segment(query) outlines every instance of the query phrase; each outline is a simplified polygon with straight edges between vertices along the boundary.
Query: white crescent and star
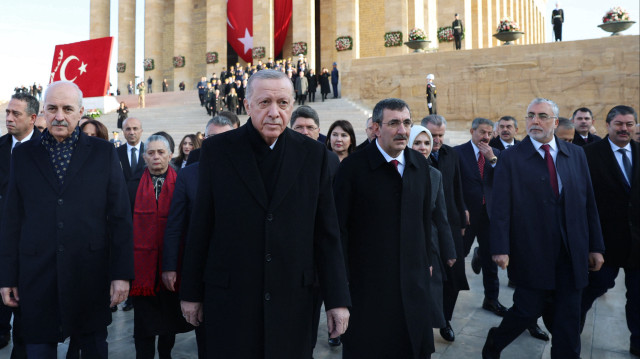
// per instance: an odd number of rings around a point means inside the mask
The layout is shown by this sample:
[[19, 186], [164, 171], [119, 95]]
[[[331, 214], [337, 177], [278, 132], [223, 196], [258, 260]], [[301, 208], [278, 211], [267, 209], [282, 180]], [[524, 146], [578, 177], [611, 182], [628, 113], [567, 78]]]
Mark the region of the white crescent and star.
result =
[[244, 46], [244, 51], [245, 55], [249, 50], [251, 50], [253, 46], [253, 39], [249, 32], [247, 28], [245, 28], [245, 34], [243, 38], [238, 38], [238, 39]]
[[81, 64], [79, 68], [78, 69], [80, 73], [79, 75], [81, 75], [87, 72], [86, 68], [87, 66], [88, 65], [81, 61], [75, 56], [71, 55], [64, 60], [60, 69], [60, 79], [64, 81], [68, 81], [72, 82], [76, 80], [78, 76], [77, 76], [72, 79], [67, 79], [66, 76], [66, 68], [69, 63], [73, 60], [76, 60], [81, 62]]

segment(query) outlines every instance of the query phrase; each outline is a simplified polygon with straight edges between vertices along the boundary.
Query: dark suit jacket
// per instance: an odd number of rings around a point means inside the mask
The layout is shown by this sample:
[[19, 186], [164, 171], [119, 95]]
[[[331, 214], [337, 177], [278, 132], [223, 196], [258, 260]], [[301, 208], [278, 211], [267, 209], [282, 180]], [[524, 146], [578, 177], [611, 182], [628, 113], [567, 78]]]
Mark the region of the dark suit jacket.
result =
[[181, 263], [180, 252], [183, 242], [183, 238], [186, 238], [187, 230], [196, 196], [198, 177], [199, 162], [185, 167], [178, 173], [172, 199], [164, 237], [162, 268], [163, 271], [176, 271], [180, 268], [179, 263]]
[[[502, 152], [496, 168], [494, 187], [501, 189], [493, 192], [493, 200], [490, 245], [490, 254], [510, 254], [508, 277], [516, 284], [536, 289], [555, 289], [556, 271], [559, 250], [563, 240], [568, 248], [576, 289], [584, 288], [588, 282], [588, 256], [590, 252], [604, 252], [604, 247], [595, 199], [586, 158], [583, 149], [556, 138], [559, 151], [556, 161], [557, 172], [562, 182], [563, 211], [557, 212], [557, 200], [549, 181], [549, 173], [543, 158], [534, 147], [528, 135], [522, 142], [506, 151]], [[565, 222], [564, 229], [559, 225], [552, 224]], [[559, 238], [562, 231], [564, 238]]]
[[635, 268], [640, 267], [640, 146], [637, 142], [631, 141], [632, 159], [632, 172], [631, 187], [629, 187], [612, 150], [607, 136], [601, 140], [583, 147], [586, 154], [594, 190], [606, 251], [604, 255], [605, 264], [616, 267]]
[[[11, 149], [13, 141], [12, 136], [8, 133], [0, 137], [0, 224], [2, 221], [2, 211], [4, 207], [4, 200], [6, 196], [6, 193], [9, 180], [10, 165], [11, 155]], [[34, 132], [31, 139], [35, 139], [39, 138], [40, 134], [39, 130], [34, 127]]]
[[200, 158], [200, 148], [198, 148], [193, 150], [189, 153], [189, 157], [187, 158], [187, 162], [186, 166], [188, 166], [190, 165], [198, 162]]
[[[501, 151], [503, 151], [506, 149], [505, 148], [502, 142], [499, 137], [495, 137], [490, 140], [489, 145]], [[515, 139], [514, 140], [514, 145], [520, 142], [519, 140]]]
[[[421, 358], [434, 351], [430, 312], [429, 266], [430, 262], [429, 255], [436, 253], [431, 240], [431, 182], [428, 163], [422, 155], [411, 149], [404, 150], [406, 164], [402, 178], [392, 164], [386, 161], [376, 145], [372, 144], [361, 151], [355, 152], [343, 160], [334, 183], [335, 195], [341, 235], [347, 258], [350, 288], [353, 303], [349, 328], [343, 337], [344, 344], [343, 353], [351, 358], [376, 358], [387, 357], [393, 352], [406, 352], [406, 348], [398, 348], [388, 343], [409, 343], [416, 358]], [[371, 343], [380, 342], [389, 339], [382, 348]]]
[[577, 145], [580, 146], [584, 146], [584, 145], [593, 143], [601, 139], [601, 137], [588, 133], [587, 140], [587, 141], [584, 140], [580, 134], [576, 131], [574, 135], [574, 139], [573, 139], [572, 143]]
[[[485, 160], [483, 179], [481, 178], [478, 168], [478, 162], [472, 146], [471, 141], [453, 148], [458, 152], [460, 163], [460, 169], [463, 193], [466, 208], [470, 213], [471, 228], [479, 224], [474, 222], [480, 215], [482, 208], [483, 196], [484, 196], [488, 214], [491, 212], [491, 196], [493, 184], [493, 179], [494, 169], [489, 162]], [[501, 152], [493, 147], [493, 154], [498, 156]]]
[[144, 170], [146, 166], [142, 154], [144, 151], [144, 144], [142, 141], [140, 145], [140, 150], [138, 154], [138, 158], [137, 167], [132, 170], [129, 161], [127, 150], [127, 145], [125, 141], [121, 146], [117, 147], [118, 158], [119, 158], [124, 176], [126, 182], [128, 182], [136, 175], [140, 176]]
[[329, 157], [325, 146], [290, 129], [286, 129], [277, 141], [284, 141], [283, 155], [272, 197], [269, 201], [249, 138], [254, 130], [250, 122], [237, 129], [205, 139], [201, 148], [198, 188], [185, 252], [180, 299], [204, 303], [205, 316], [214, 326], [207, 326], [207, 341], [224, 357], [302, 358], [311, 352], [311, 322], [313, 315], [313, 286], [317, 268], [326, 309], [351, 306], [328, 166]]
[[110, 280], [133, 280], [133, 258], [132, 223], [124, 180], [115, 149], [109, 142], [80, 133], [63, 186], [58, 184], [47, 152], [40, 141], [30, 141], [14, 149], [3, 223], [0, 233], [0, 287], [18, 287], [22, 317], [22, 332], [26, 343], [55, 342], [70, 335], [94, 331], [111, 323], [111, 313], [109, 309]]
[[355, 151], [358, 151], [363, 149], [367, 147], [371, 142], [367, 139], [358, 145], [356, 146]]

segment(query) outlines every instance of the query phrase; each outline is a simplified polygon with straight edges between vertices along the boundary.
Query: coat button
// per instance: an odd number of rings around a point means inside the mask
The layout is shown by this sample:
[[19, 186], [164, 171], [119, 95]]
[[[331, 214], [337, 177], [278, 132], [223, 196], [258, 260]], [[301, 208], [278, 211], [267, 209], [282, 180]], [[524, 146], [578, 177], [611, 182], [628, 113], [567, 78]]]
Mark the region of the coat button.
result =
[[63, 205], [64, 202], [63, 199], [58, 199], [57, 202], [58, 205]]
[[268, 292], [266, 292], [264, 296], [264, 298], [266, 301], [270, 301], [271, 297], [270, 293]]
[[273, 220], [273, 216], [270, 212], [269, 214], [267, 214], [266, 218], [268, 221], [272, 221]]
[[59, 229], [63, 229], [64, 225], [63, 222], [58, 222], [57, 226]]
[[272, 258], [271, 254], [266, 254], [265, 257], [266, 262], [271, 262]]

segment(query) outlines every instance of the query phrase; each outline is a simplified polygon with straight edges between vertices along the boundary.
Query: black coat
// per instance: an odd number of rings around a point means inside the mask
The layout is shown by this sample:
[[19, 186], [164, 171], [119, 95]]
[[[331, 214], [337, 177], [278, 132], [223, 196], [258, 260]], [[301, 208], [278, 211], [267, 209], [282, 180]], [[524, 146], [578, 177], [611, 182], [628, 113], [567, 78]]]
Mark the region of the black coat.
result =
[[318, 85], [318, 78], [316, 74], [311, 75], [310, 73], [308, 76], [307, 74], [308, 82], [308, 92], [315, 93]]
[[453, 267], [445, 266], [445, 272], [448, 280], [452, 281], [453, 288], [460, 290], [468, 290], [469, 286], [465, 272], [464, 257], [465, 257], [463, 241], [461, 230], [466, 227], [466, 220], [464, 198], [463, 194], [459, 160], [457, 152], [451, 147], [447, 145], [443, 145], [439, 150], [439, 156], [438, 161], [432, 161], [432, 166], [438, 169], [442, 173], [443, 188], [447, 211], [447, 217], [450, 227], [456, 250], [457, 260]]
[[137, 166], [132, 171], [130, 164], [127, 151], [127, 146], [126, 142], [117, 148], [118, 157], [119, 159], [124, 176], [126, 182], [129, 182], [132, 178], [136, 177], [139, 179], [146, 166], [145, 162], [142, 155], [144, 152], [144, 144], [142, 141], [140, 144], [140, 149], [138, 155]]
[[320, 75], [320, 79], [321, 93], [327, 93], [327, 94], [331, 92], [330, 84], [329, 80], [330, 76], [328, 73], [323, 73]]
[[48, 154], [40, 141], [30, 141], [13, 150], [13, 159], [2, 228], [0, 232], [0, 287], [18, 287], [22, 317], [22, 333], [26, 343], [54, 342], [73, 334], [93, 332], [108, 325], [112, 321], [109, 306], [111, 280], [132, 280], [133, 273], [132, 223], [125, 183], [115, 149], [109, 142], [80, 133], [63, 186], [56, 180]]
[[[483, 178], [480, 177], [477, 161], [471, 141], [453, 148], [457, 151], [460, 161], [460, 171], [462, 183], [463, 194], [466, 208], [470, 214], [471, 227], [481, 224], [473, 222], [474, 220], [481, 217], [480, 214], [482, 210], [484, 196], [487, 209], [487, 213], [491, 211], [491, 198], [493, 183], [493, 177], [494, 169], [486, 158], [485, 161]], [[498, 156], [501, 152], [494, 148], [493, 149], [494, 156]]]
[[[494, 137], [496, 138], [492, 138], [489, 142], [489, 146], [490, 146], [504, 152], [505, 148], [502, 142], [499, 137]], [[514, 145], [520, 142], [519, 140], [515, 139], [514, 140]]]
[[601, 140], [583, 147], [586, 154], [601, 225], [606, 250], [604, 256], [605, 264], [614, 267], [636, 268], [640, 267], [640, 146], [637, 142], [631, 141], [632, 159], [632, 172], [631, 187], [629, 187], [612, 150], [607, 136]]
[[385, 160], [376, 145], [372, 144], [363, 150], [355, 152], [343, 160], [334, 183], [335, 195], [341, 234], [346, 256], [352, 301], [351, 316], [348, 330], [343, 336], [343, 358], [405, 358], [396, 353], [412, 352], [412, 358], [422, 358], [434, 351], [430, 307], [429, 268], [430, 262], [429, 255], [435, 252], [431, 239], [431, 184], [428, 161], [416, 151], [409, 149], [404, 150], [406, 164], [402, 178], [393, 166]]
[[277, 180], [269, 200], [250, 140], [254, 130], [250, 121], [238, 129], [221, 134], [205, 140], [201, 148], [198, 188], [186, 245], [181, 291], [181, 300], [204, 303], [207, 344], [216, 348], [215, 357], [236, 358], [301, 358], [311, 353], [313, 305], [313, 286], [317, 270], [326, 309], [349, 306], [350, 302], [328, 167], [329, 153], [323, 145], [290, 129], [286, 129], [277, 141], [283, 146]]
[[601, 137], [588, 133], [586, 142], [583, 137], [576, 131], [574, 135], [574, 139], [573, 139], [572, 143], [579, 146], [584, 146], [584, 145], [593, 143], [597, 141], [601, 140]]

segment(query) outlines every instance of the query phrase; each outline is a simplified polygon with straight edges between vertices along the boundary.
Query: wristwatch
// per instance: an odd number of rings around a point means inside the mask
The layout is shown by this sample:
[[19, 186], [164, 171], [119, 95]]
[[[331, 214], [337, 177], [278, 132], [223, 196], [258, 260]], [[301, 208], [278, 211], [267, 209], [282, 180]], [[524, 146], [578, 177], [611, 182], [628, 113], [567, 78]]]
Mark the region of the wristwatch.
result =
[[491, 165], [495, 165], [497, 163], [498, 159], [497, 157], [493, 157], [493, 158], [489, 160], [489, 162]]

